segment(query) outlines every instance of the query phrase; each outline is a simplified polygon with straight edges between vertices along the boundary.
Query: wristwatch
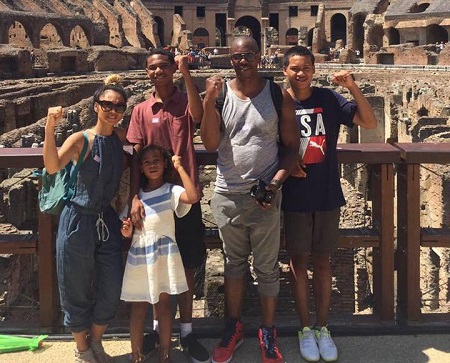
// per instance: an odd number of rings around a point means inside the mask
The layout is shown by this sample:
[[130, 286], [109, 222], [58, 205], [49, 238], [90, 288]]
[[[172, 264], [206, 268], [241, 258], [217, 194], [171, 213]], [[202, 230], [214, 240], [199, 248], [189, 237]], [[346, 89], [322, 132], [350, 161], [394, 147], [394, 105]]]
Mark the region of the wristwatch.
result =
[[270, 184], [272, 184], [276, 186], [277, 190], [280, 190], [282, 186], [282, 182], [279, 180], [274, 178], [274, 179], [271, 180]]

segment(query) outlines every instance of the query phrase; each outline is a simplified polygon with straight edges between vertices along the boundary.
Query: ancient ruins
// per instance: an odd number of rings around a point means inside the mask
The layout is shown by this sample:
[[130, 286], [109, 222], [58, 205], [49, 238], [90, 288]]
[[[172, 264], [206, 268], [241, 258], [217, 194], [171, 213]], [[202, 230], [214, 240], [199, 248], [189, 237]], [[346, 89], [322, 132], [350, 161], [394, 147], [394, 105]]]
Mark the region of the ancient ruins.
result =
[[[215, 73], [232, 76], [232, 71], [218, 68], [229, 67], [227, 46], [235, 34], [250, 34], [259, 42], [263, 55], [282, 54], [283, 50], [294, 44], [308, 45], [317, 56], [316, 84], [331, 87], [327, 76], [333, 71], [331, 67], [344, 63], [352, 71], [375, 110], [379, 123], [376, 132], [365, 130], [342, 132], [341, 142], [446, 142], [450, 135], [450, 94], [446, 91], [450, 77], [450, 48], [447, 44], [450, 32], [450, 3], [446, 0], [329, 0], [321, 2], [303, 1], [294, 2], [241, 0], [225, 2], [211, 0], [207, 2], [120, 0], [0, 0], [0, 146], [5, 147], [28, 147], [41, 145], [47, 107], [59, 104], [65, 108], [66, 117], [56, 135], [60, 144], [70, 133], [89, 126], [92, 121], [91, 95], [108, 72], [120, 73], [131, 96], [123, 122], [126, 128], [134, 105], [143, 100], [152, 89], [143, 69], [148, 48], [163, 46], [185, 50], [202, 48], [210, 53], [208, 66], [194, 71], [196, 84], [203, 92], [205, 79]], [[334, 261], [333, 311], [363, 313], [373, 306], [371, 291], [371, 249], [337, 251]], [[35, 229], [36, 213], [37, 180], [30, 170], [8, 170], [0, 171], [0, 223], [8, 223], [1, 233], [13, 232], [17, 229]], [[448, 311], [450, 298], [448, 287], [450, 252], [444, 248], [423, 248], [421, 259], [422, 271], [422, 304], [424, 311]], [[431, 227], [450, 227], [449, 193], [450, 167], [430, 165], [422, 170], [421, 223]], [[370, 225], [371, 202], [368, 197], [367, 170], [345, 165], [343, 173], [348, 203], [341, 216], [344, 227], [362, 227]], [[10, 305], [22, 294], [33, 296], [33, 271], [36, 267], [36, 259], [31, 255], [0, 263], [0, 275], [5, 267], [11, 273], [9, 282], [0, 287], [0, 298]], [[210, 254], [209, 261], [217, 260], [213, 270], [207, 263], [206, 299], [210, 299], [208, 315], [219, 309], [213, 302], [222, 278], [216, 267], [221, 262], [217, 254]], [[206, 196], [212, 190], [213, 167], [204, 167], [202, 179]], [[284, 80], [279, 68], [270, 68], [261, 71], [281, 84]], [[290, 304], [292, 298], [287, 291], [280, 298]], [[211, 221], [205, 197], [205, 221]], [[27, 266], [28, 270], [7, 268], [11, 265]], [[416, 65], [413, 70], [394, 66]], [[283, 273], [288, 269], [286, 261], [282, 261]], [[380, 65], [372, 69], [363, 65]]]

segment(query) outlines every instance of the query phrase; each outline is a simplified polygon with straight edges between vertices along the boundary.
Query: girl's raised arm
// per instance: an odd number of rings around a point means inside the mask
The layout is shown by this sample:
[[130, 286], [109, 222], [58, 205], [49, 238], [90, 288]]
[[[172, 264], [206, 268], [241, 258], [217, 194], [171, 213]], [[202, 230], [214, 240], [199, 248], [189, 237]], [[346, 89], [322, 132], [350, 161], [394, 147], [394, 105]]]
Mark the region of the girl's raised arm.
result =
[[179, 174], [183, 184], [185, 190], [180, 196], [180, 202], [187, 204], [192, 204], [197, 202], [199, 197], [197, 189], [194, 183], [189, 176], [185, 170], [181, 163], [181, 157], [175, 155], [171, 158], [175, 169]]

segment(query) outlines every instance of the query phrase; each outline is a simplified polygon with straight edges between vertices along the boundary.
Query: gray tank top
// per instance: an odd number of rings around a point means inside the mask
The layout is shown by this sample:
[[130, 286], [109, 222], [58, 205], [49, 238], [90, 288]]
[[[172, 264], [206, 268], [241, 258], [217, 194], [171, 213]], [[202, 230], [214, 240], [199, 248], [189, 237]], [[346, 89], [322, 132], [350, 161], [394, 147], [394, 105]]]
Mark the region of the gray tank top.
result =
[[218, 149], [217, 172], [215, 192], [248, 193], [257, 180], [261, 179], [268, 183], [272, 179], [278, 168], [278, 116], [271, 97], [269, 80], [265, 86], [259, 95], [253, 98], [243, 99], [238, 98], [227, 83], [227, 91], [222, 112], [223, 128], [221, 141]]

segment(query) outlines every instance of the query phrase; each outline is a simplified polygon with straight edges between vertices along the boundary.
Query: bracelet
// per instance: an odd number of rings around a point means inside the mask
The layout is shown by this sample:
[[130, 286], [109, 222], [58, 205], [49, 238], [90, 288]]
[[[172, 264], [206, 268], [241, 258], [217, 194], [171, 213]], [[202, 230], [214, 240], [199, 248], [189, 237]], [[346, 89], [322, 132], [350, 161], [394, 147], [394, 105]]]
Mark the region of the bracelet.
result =
[[276, 186], [278, 190], [280, 190], [282, 185], [282, 182], [279, 180], [274, 178], [274, 179], [271, 180], [270, 184], [272, 184]]

